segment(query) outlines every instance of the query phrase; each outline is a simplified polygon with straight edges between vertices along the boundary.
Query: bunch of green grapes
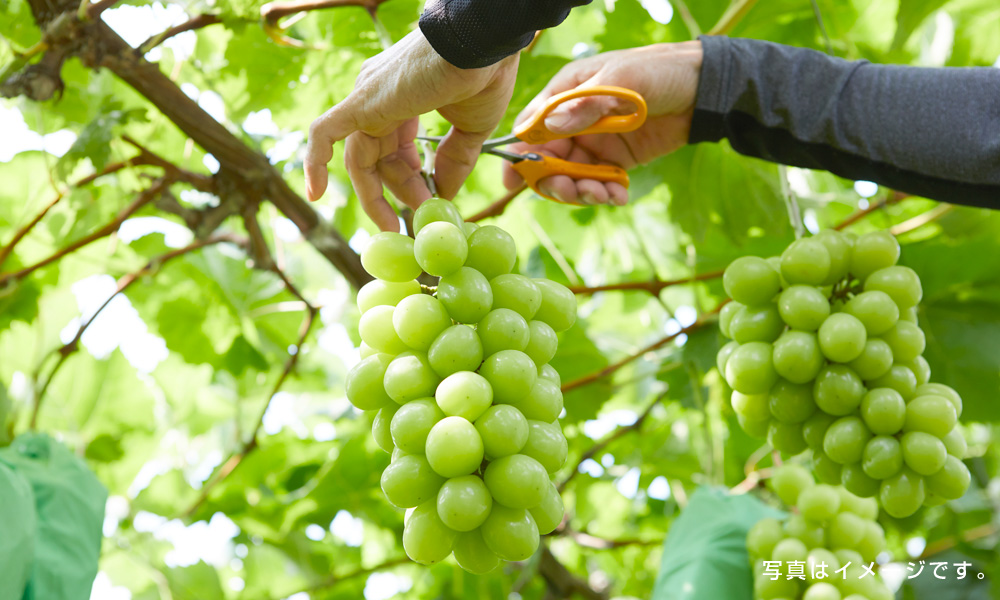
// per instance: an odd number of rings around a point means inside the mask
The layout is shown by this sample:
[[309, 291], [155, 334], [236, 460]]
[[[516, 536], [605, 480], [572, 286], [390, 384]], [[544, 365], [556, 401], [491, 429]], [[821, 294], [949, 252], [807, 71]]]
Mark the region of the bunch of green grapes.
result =
[[866, 568], [875, 571], [874, 563], [877, 555], [886, 548], [885, 530], [875, 521], [879, 507], [874, 499], [857, 497], [843, 487], [816, 483], [810, 473], [801, 466], [787, 464], [776, 468], [770, 483], [772, 489], [788, 507], [796, 507], [784, 522], [771, 518], [766, 518], [756, 523], [749, 531], [746, 544], [754, 567], [754, 582], [755, 599], [763, 600], [891, 600], [894, 596], [877, 575], [873, 576]]
[[856, 237], [829, 230], [794, 242], [779, 256], [766, 259], [750, 256], [737, 259], [724, 272], [724, 287], [732, 300], [720, 313], [720, 330], [732, 340], [718, 352], [718, 368], [733, 389], [732, 405], [744, 430], [754, 437], [765, 437], [774, 448], [791, 456], [812, 448], [818, 477], [825, 483], [842, 484], [857, 496], [878, 498], [886, 512], [895, 517], [909, 516], [922, 507], [961, 497], [970, 483], [970, 473], [962, 461], [967, 449], [958, 421], [963, 403], [955, 389], [929, 381], [932, 371], [923, 356], [925, 336], [918, 324], [916, 308], [922, 296], [921, 280], [911, 268], [896, 265], [901, 248], [889, 232], [875, 232]]
[[[513, 561], [529, 558], [539, 546], [539, 535], [551, 532], [564, 516], [562, 499], [550, 477], [566, 461], [568, 446], [557, 419], [564, 408], [559, 375], [549, 364], [558, 347], [557, 332], [571, 328], [577, 315], [574, 293], [558, 283], [511, 273], [517, 259], [514, 239], [499, 227], [465, 223], [450, 201], [430, 199], [414, 212], [415, 238], [387, 231], [374, 235], [361, 257], [364, 268], [376, 278], [358, 292], [362, 360], [347, 374], [346, 393], [353, 406], [375, 414], [371, 431], [377, 444], [392, 456], [380, 485], [390, 504], [407, 509], [402, 543], [408, 556], [417, 563], [435, 564], [453, 553], [459, 565], [472, 573], [485, 573], [495, 568], [501, 559]], [[440, 278], [433, 294], [425, 293], [416, 279], [424, 272]]]

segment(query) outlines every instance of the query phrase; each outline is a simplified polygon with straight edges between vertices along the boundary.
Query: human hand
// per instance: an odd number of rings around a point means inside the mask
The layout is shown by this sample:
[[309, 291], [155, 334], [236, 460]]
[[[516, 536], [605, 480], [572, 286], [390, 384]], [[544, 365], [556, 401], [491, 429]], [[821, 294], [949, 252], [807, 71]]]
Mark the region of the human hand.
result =
[[[580, 87], [611, 85], [638, 91], [647, 102], [648, 116], [643, 126], [629, 133], [579, 135], [538, 145], [519, 143], [507, 147], [514, 152], [535, 152], [576, 162], [591, 164], [609, 164], [628, 169], [673, 151], [687, 143], [695, 102], [702, 59], [701, 42], [695, 41], [670, 44], [659, 44], [640, 48], [610, 52], [573, 62], [564, 67], [520, 114], [515, 122], [521, 123], [538, 112], [552, 95]], [[609, 96], [589, 96], [565, 102], [546, 117], [545, 124], [552, 132], [569, 133], [582, 131], [604, 116], [611, 114], [628, 114], [634, 110], [628, 102]], [[561, 175], [539, 180], [539, 186], [542, 191], [565, 202], [577, 204], [625, 204], [628, 199], [627, 189], [619, 184], [585, 179], [577, 180]], [[504, 166], [504, 183], [510, 190], [524, 182], [507, 162]]]
[[512, 93], [518, 62], [516, 55], [481, 69], [459, 69], [441, 58], [417, 29], [385, 51], [366, 61], [350, 95], [313, 122], [310, 129], [305, 162], [306, 192], [309, 200], [317, 200], [325, 192], [328, 182], [327, 165], [333, 156], [333, 144], [346, 138], [344, 160], [353, 186], [367, 214], [383, 230], [398, 231], [398, 218], [383, 195], [383, 184], [403, 203], [414, 208], [432, 195], [421, 174], [421, 163], [415, 142], [419, 115], [436, 110], [453, 126], [437, 149], [433, 176], [440, 196], [452, 199], [475, 165], [482, 144], [494, 130], [505, 112]]

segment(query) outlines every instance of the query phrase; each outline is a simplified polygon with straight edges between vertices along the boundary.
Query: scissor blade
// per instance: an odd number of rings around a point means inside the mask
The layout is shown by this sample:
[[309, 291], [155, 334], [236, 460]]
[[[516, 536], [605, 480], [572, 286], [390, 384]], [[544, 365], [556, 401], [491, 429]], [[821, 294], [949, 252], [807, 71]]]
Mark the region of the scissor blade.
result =
[[490, 150], [497, 147], [502, 146], [521, 141], [519, 138], [512, 134], [507, 136], [489, 139], [482, 145], [483, 151]]
[[443, 140], [443, 136], [416, 136], [416, 139], [424, 141], [428, 141], [438, 143]]
[[526, 156], [519, 153], [493, 148], [488, 149], [484, 148], [483, 153], [494, 155], [514, 163], [520, 162], [526, 158]]

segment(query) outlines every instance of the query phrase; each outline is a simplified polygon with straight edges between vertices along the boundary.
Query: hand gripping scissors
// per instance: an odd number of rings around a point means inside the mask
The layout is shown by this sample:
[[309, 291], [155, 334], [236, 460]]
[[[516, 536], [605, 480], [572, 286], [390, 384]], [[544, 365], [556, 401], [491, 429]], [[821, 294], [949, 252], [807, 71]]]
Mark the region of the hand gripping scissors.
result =
[[[615, 86], [595, 86], [571, 90], [552, 96], [538, 113], [514, 129], [511, 135], [488, 140], [482, 145], [481, 153], [491, 154], [508, 160], [530, 188], [540, 195], [553, 201], [559, 201], [538, 189], [538, 180], [555, 175], [566, 175], [575, 179], [589, 179], [606, 182], [615, 182], [629, 188], [629, 176], [623, 168], [609, 165], [596, 165], [574, 162], [530, 152], [526, 153], [516, 153], [498, 148], [519, 141], [535, 144], [582, 135], [602, 133], [623, 133], [636, 130], [644, 123], [647, 115], [647, 107], [643, 97], [635, 91]], [[625, 115], [606, 115], [583, 131], [570, 134], [552, 132], [544, 125], [545, 118], [558, 106], [570, 100], [590, 96], [611, 96], [631, 102], [635, 107], [635, 112]], [[417, 138], [439, 143], [443, 136], [428, 136]]]

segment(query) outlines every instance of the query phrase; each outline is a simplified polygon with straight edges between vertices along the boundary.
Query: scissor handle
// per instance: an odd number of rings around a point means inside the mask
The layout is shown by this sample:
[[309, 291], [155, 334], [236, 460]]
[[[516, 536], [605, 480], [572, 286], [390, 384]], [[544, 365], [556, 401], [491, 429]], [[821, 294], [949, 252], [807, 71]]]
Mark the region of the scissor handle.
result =
[[[558, 139], [562, 139], [578, 135], [602, 133], [622, 133], [636, 130], [644, 123], [647, 115], [647, 106], [642, 96], [635, 91], [615, 86], [593, 86], [573, 89], [553, 96], [549, 99], [543, 109], [531, 118], [515, 128], [513, 132], [518, 139], [531, 144], [539, 144]], [[636, 106], [636, 111], [627, 115], [606, 115], [583, 131], [571, 134], [557, 133], [551, 131], [544, 125], [545, 118], [558, 106], [569, 100], [592, 96], [610, 96], [631, 102]]]
[[561, 201], [539, 190], [538, 185], [539, 180], [554, 175], [566, 175], [574, 179], [588, 179], [606, 182], [617, 182], [627, 189], [629, 185], [629, 177], [626, 171], [622, 168], [609, 165], [595, 165], [573, 162], [542, 155], [537, 155], [537, 159], [526, 158], [512, 165], [513, 169], [522, 177], [530, 188], [543, 197], [557, 202]]

